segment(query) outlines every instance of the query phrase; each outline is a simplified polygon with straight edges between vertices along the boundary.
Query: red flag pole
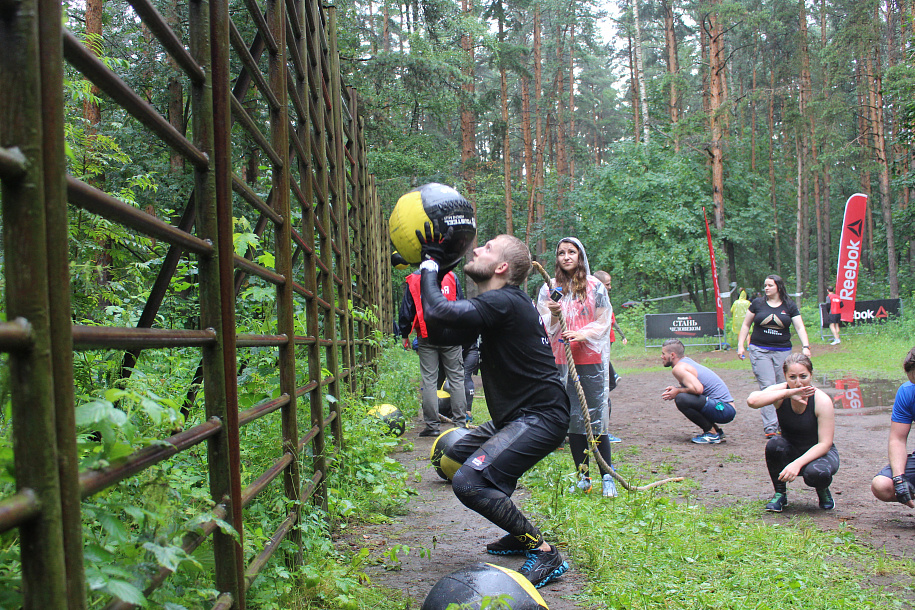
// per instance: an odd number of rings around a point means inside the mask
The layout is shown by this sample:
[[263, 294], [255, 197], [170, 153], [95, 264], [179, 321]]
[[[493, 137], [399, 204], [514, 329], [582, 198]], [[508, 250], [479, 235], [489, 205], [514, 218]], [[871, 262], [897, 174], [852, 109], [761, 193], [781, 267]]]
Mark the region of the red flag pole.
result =
[[710, 229], [705, 209], [705, 207], [702, 208], [704, 218], [711, 264], [711, 271], [716, 302], [716, 317], [718, 329], [722, 332], [722, 336], [724, 336], [724, 315], [719, 286], [716, 265], [715, 256]]

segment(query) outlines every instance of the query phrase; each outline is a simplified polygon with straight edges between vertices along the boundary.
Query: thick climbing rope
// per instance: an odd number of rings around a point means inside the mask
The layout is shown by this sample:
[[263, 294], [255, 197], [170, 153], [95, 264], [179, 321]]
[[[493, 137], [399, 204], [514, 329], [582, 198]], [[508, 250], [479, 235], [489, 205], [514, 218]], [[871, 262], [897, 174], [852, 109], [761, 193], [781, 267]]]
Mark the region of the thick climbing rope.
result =
[[[596, 460], [602, 469], [607, 472], [628, 491], [644, 491], [666, 483], [683, 481], [683, 477], [674, 477], [661, 480], [642, 486], [635, 486], [631, 484], [608, 464], [601, 455], [598, 449], [598, 443], [594, 436], [587, 402], [573, 359], [571, 345], [569, 341], [563, 341], [567, 363], [569, 368], [569, 374], [574, 381], [583, 419], [586, 424], [588, 445], [594, 455]], [[549, 289], [551, 286], [551, 279], [540, 263], [534, 261], [533, 265], [542, 276]], [[558, 317], [562, 334], [568, 330], [564, 315], [560, 309]]]

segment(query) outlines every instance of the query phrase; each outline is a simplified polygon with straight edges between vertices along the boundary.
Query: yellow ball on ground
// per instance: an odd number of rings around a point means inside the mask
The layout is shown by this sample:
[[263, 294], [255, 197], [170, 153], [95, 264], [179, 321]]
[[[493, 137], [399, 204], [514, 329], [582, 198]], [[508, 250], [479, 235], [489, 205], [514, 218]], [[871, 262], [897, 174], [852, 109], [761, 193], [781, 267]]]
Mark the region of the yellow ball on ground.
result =
[[430, 460], [435, 471], [442, 479], [451, 480], [462, 464], [448, 457], [445, 453], [461, 438], [470, 432], [467, 428], [451, 428], [438, 436], [432, 446], [430, 453]]
[[381, 404], [375, 406], [367, 412], [369, 415], [377, 418], [387, 425], [391, 433], [397, 436], [403, 435], [406, 428], [406, 419], [403, 414], [396, 406], [389, 404]]

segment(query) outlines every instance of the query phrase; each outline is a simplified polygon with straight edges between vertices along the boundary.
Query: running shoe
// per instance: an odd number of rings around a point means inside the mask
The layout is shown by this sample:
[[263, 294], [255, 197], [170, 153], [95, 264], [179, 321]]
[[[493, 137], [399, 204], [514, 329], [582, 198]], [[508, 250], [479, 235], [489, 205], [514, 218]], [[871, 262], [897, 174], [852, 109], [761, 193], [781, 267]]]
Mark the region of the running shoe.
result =
[[698, 444], [717, 444], [722, 442], [723, 440], [720, 434], [714, 433], [710, 431], [695, 437], [691, 439], [692, 442]]
[[777, 492], [765, 506], [765, 510], [769, 512], [782, 512], [784, 508], [788, 503], [787, 494], [783, 493]]
[[780, 435], [781, 432], [778, 426], [769, 426], [764, 429], [764, 434], [765, 438], [769, 439], [775, 436]]
[[577, 483], [571, 485], [568, 491], [570, 493], [575, 493], [580, 490], [585, 493], [590, 493], [592, 490], [592, 483], [590, 477], [580, 477]]
[[835, 339], [829, 344], [832, 345], [836, 345], [841, 343], [841, 340], [839, 339]]
[[420, 437], [436, 437], [440, 434], [438, 430], [436, 430], [429, 428], [423, 430], [417, 435]]
[[603, 475], [602, 480], [602, 497], [616, 497], [618, 494], [614, 479], [610, 473]]
[[613, 443], [618, 443], [622, 442], [622, 439], [611, 434], [607, 434], [607, 438], [608, 442]]
[[568, 564], [562, 557], [555, 546], [551, 546], [549, 551], [532, 550], [526, 552], [527, 560], [518, 572], [525, 576], [536, 588], [540, 588], [566, 572], [569, 568]]
[[496, 555], [507, 555], [526, 554], [527, 548], [519, 540], [512, 535], [508, 534], [495, 542], [487, 544], [486, 549], [488, 553]]
[[835, 506], [835, 502], [830, 491], [829, 487], [820, 489], [816, 489], [819, 501], [819, 507], [824, 510], [832, 510]]

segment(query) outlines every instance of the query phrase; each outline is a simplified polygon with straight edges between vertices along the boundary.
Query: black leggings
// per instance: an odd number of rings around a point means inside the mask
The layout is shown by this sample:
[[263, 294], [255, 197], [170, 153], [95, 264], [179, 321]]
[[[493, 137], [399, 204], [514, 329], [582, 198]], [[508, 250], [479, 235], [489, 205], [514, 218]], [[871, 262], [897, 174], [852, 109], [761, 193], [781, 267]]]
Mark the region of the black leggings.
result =
[[[587, 477], [589, 470], [589, 457], [591, 452], [588, 446], [587, 435], [581, 434], [569, 433], [568, 435], [570, 448], [577, 472], [583, 472]], [[598, 450], [601, 456], [607, 464], [612, 466], [611, 453], [611, 444], [608, 439], [608, 435], [602, 435], [597, 438], [597, 444]], [[604, 468], [599, 464], [601, 475], [607, 474]]]
[[[765, 449], [765, 455], [767, 467], [776, 492], [785, 493], [787, 487], [785, 481], [779, 481], [778, 476], [787, 465], [805, 453], [809, 447], [804, 448], [793, 445], [782, 436], [775, 436], [767, 442]], [[839, 457], [836, 447], [833, 445], [826, 455], [812, 461], [803, 467], [800, 472], [805, 484], [816, 489], [823, 489], [829, 486], [840, 465]]]
[[558, 407], [548, 411], [523, 415], [497, 429], [491, 420], [470, 430], [447, 450], [446, 455], [462, 465], [453, 478], [452, 488], [459, 501], [513, 536], [529, 549], [537, 548], [544, 542], [540, 530], [528, 520], [511, 500], [519, 477], [559, 446], [568, 426], [568, 412]]
[[691, 421], [703, 430], [703, 432], [708, 432], [714, 428], [717, 434], [721, 432], [720, 428], [701, 413], [701, 409], [705, 407], [708, 399], [703, 395], [698, 395], [685, 392], [681, 392], [675, 397], [674, 401], [679, 411]]

